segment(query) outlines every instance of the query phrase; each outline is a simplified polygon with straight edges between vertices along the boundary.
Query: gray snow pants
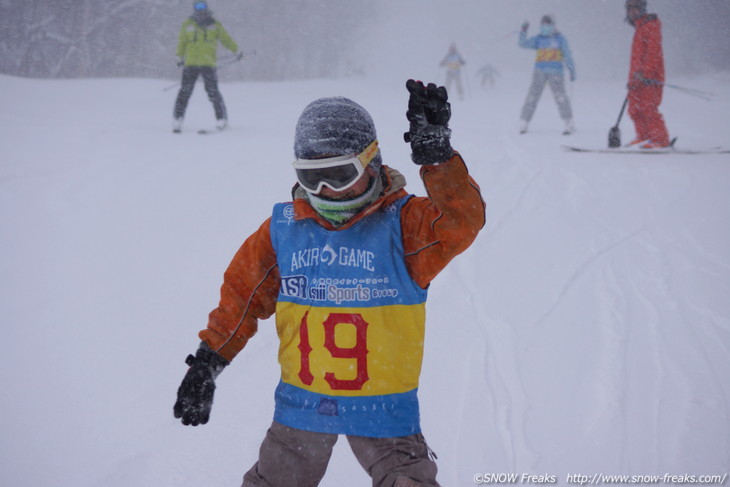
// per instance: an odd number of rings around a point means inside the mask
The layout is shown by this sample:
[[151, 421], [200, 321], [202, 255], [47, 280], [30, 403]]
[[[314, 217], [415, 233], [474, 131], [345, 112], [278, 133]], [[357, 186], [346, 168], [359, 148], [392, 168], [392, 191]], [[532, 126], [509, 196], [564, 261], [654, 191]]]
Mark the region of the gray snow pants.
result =
[[[338, 438], [336, 434], [315, 433], [285, 426], [274, 421], [260, 448], [258, 462], [244, 475], [242, 487], [314, 487], [318, 485], [325, 473], [334, 446]], [[373, 487], [405, 487], [420, 486], [439, 487], [436, 481], [437, 467], [431, 457], [432, 453], [421, 434], [403, 437], [383, 438], [373, 438], [347, 435], [347, 439], [354, 454], [361, 465], [371, 477]]]
[[447, 91], [451, 91], [451, 86], [453, 82], [456, 86], [457, 92], [460, 99], [463, 99], [464, 93], [461, 78], [461, 70], [453, 70], [449, 69], [446, 74], [446, 87]]
[[529, 89], [528, 94], [522, 109], [521, 119], [528, 122], [532, 119], [534, 113], [538, 102], [542, 94], [545, 84], [549, 84], [557, 103], [560, 115], [563, 120], [568, 120], [572, 119], [572, 111], [570, 103], [565, 91], [563, 73], [557, 74], [547, 73], [539, 69], [535, 69], [533, 75], [532, 83]]

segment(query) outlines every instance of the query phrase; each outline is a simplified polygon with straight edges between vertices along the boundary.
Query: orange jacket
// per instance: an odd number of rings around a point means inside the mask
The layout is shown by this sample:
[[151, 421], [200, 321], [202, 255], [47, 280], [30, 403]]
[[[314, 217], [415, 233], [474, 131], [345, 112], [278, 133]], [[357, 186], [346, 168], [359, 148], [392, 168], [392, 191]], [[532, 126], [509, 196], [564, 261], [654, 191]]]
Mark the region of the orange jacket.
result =
[[661, 23], [655, 14], [647, 14], [637, 20], [635, 26], [635, 32], [632, 43], [629, 77], [629, 85], [640, 83], [638, 76], [640, 74], [645, 79], [663, 83], [665, 79], [663, 50], [662, 49], [662, 40]]
[[[411, 197], [400, 213], [406, 265], [412, 278], [423, 288], [457, 255], [469, 247], [485, 222], [485, 205], [478, 186], [470, 176], [462, 159], [458, 153], [444, 164], [423, 166], [420, 173], [429, 197]], [[198, 334], [211, 348], [230, 361], [256, 332], [259, 319], [266, 319], [275, 312], [280, 278], [275, 253], [270, 241], [270, 217], [243, 243], [225, 272], [219, 306], [210, 313], [208, 326]], [[344, 229], [393, 202], [408, 195], [404, 188], [405, 180], [398, 172], [384, 166], [384, 188], [383, 196], [339, 229]], [[299, 220], [312, 218], [325, 228], [336, 230], [330, 223], [317, 214], [305, 198], [294, 198], [294, 219]]]

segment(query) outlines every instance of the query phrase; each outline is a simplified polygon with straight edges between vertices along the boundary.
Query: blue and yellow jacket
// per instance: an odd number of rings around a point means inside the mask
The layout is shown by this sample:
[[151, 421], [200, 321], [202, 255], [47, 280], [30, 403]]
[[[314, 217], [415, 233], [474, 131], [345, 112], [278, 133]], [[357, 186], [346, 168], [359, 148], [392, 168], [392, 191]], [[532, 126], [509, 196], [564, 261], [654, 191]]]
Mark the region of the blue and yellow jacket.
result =
[[575, 79], [575, 68], [571, 52], [566, 39], [559, 31], [549, 35], [539, 35], [528, 38], [525, 31], [521, 31], [519, 37], [519, 46], [524, 48], [535, 49], [536, 53], [535, 68], [547, 73], [556, 74], [563, 74], [563, 63], [567, 66], [572, 80]]
[[210, 313], [208, 327], [200, 333], [200, 338], [227, 360], [231, 360], [257, 331], [258, 321], [276, 313], [281, 379], [276, 392], [275, 420], [285, 425], [311, 431], [374, 437], [403, 436], [420, 432], [417, 394], [425, 334], [425, 304], [429, 282], [456, 256], [472, 243], [485, 221], [484, 202], [461, 157], [456, 153], [452, 159], [439, 165], [423, 166], [420, 173], [430, 197], [416, 197], [405, 192], [405, 179], [395, 170], [382, 166], [384, 193], [377, 201], [337, 229], [320, 217], [298, 192], [293, 202], [276, 204], [270, 217], [242, 244], [225, 273], [219, 306]]

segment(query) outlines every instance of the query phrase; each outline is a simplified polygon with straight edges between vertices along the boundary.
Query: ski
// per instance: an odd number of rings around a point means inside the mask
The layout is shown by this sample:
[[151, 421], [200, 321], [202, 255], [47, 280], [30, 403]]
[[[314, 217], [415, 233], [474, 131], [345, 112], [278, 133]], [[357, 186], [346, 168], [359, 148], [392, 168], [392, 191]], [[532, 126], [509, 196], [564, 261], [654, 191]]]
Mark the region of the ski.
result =
[[716, 147], [705, 149], [680, 149], [673, 147], [658, 149], [608, 148], [603, 149], [595, 148], [589, 148], [563, 145], [564, 150], [569, 151], [587, 153], [633, 154], [656, 155], [661, 154], [690, 155], [713, 154], [719, 154], [730, 153], [730, 149], [720, 147]]
[[[208, 130], [210, 129], [200, 129], [195, 133], [202, 135], [209, 135], [219, 133], [223, 131], [224, 130], [216, 129]], [[179, 129], [173, 131], [174, 134], [179, 134], [183, 133], [183, 131]]]
[[230, 129], [230, 126], [226, 123], [225, 123], [221, 125], [219, 120], [219, 125], [212, 129], [199, 129], [196, 133], [203, 135], [219, 133]]

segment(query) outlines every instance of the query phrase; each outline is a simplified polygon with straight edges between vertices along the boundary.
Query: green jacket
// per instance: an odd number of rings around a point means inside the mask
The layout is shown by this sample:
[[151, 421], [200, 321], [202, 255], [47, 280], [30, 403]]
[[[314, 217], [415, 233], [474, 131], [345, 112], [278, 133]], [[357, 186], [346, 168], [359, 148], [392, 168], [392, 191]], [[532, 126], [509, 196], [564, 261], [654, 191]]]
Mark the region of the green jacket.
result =
[[225, 47], [235, 54], [238, 50], [238, 45], [230, 36], [219, 21], [205, 29], [201, 27], [194, 19], [188, 18], [183, 23], [180, 31], [176, 56], [185, 60], [185, 66], [206, 66], [215, 67], [217, 64], [217, 45], [219, 41]]

